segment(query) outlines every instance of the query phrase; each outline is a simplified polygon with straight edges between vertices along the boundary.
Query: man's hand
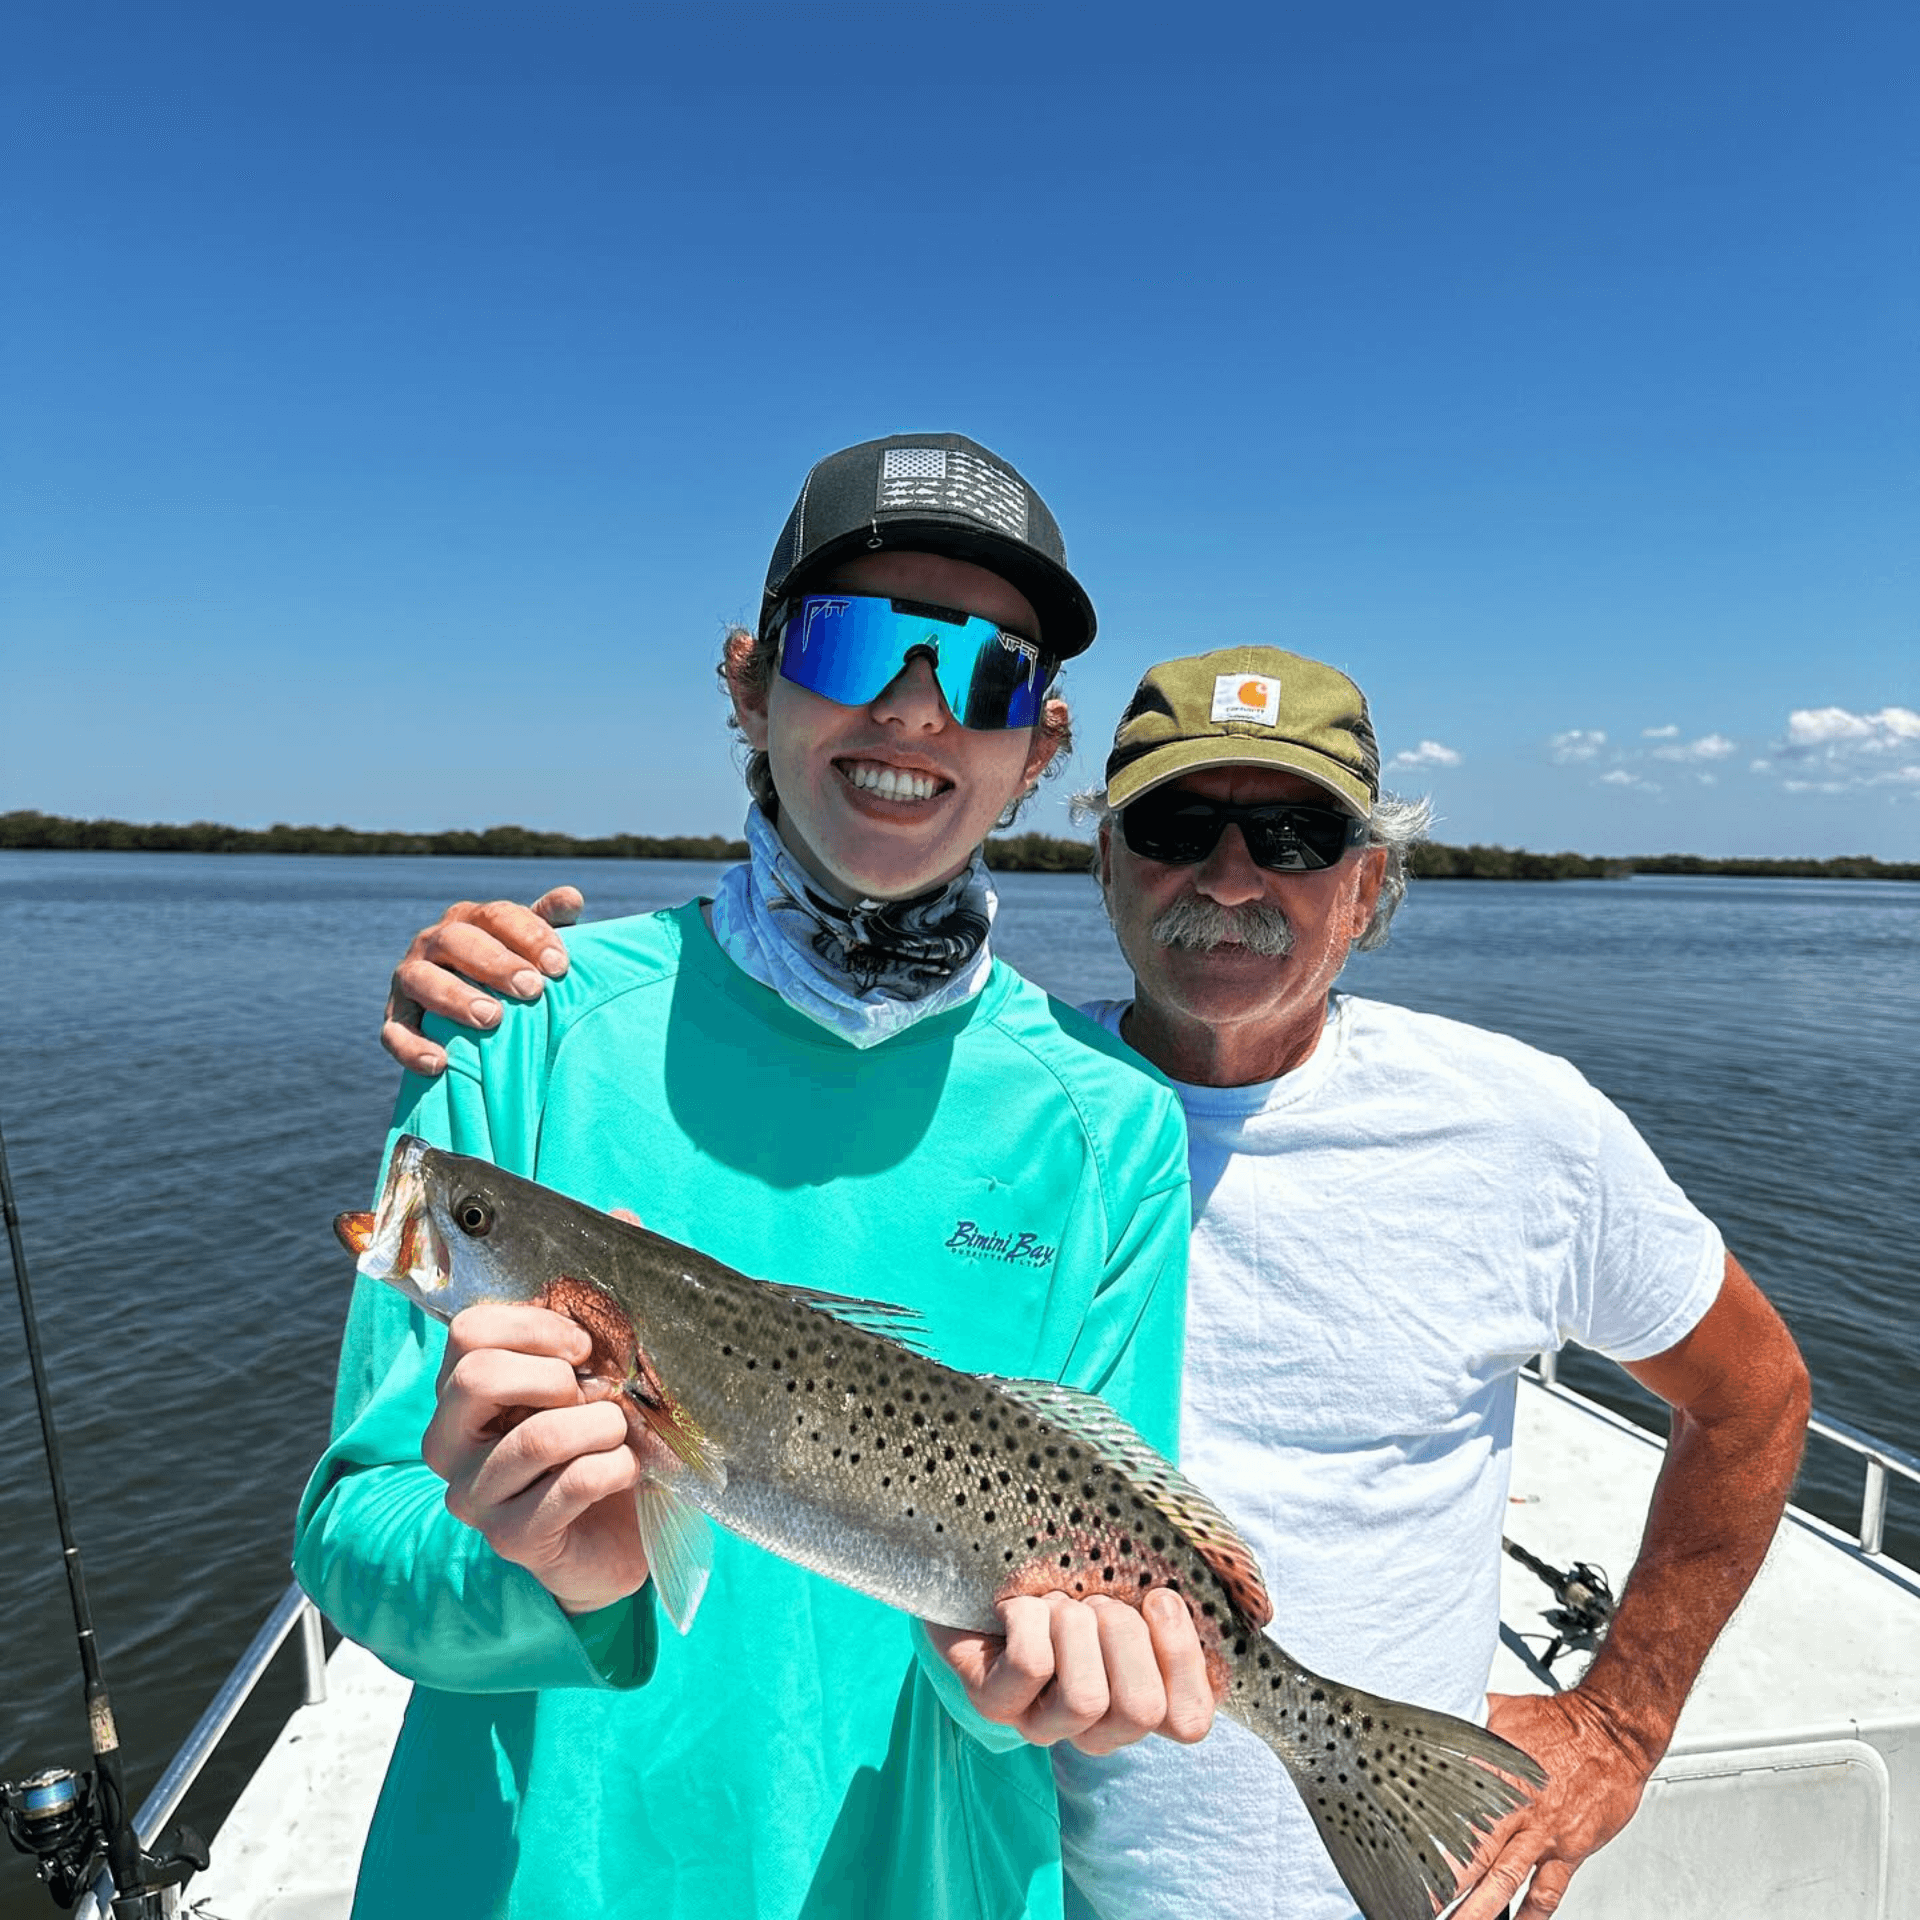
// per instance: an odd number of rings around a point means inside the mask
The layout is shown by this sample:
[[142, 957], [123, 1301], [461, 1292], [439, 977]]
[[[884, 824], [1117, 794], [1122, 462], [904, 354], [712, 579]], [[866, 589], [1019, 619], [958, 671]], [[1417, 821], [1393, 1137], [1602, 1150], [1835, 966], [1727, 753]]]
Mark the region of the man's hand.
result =
[[529, 1569], [570, 1614], [590, 1612], [634, 1593], [648, 1577], [633, 1494], [645, 1468], [629, 1441], [629, 1424], [622, 1406], [575, 1373], [591, 1356], [592, 1342], [583, 1328], [561, 1315], [530, 1305], [491, 1304], [469, 1308], [452, 1320], [438, 1385], [439, 1404], [421, 1445], [426, 1464], [447, 1483], [446, 1503], [456, 1516], [483, 1534], [502, 1558]]
[[1551, 1777], [1536, 1803], [1512, 1816], [1479, 1852], [1486, 1876], [1454, 1920], [1489, 1920], [1502, 1913], [1530, 1866], [1538, 1870], [1518, 1920], [1540, 1920], [1556, 1911], [1577, 1866], [1624, 1827], [1674, 1734], [1684, 1703], [1710, 1648], [1759, 1568], [1778, 1524], [1798, 1463], [1809, 1410], [1808, 1375], [1790, 1334], [1739, 1263], [1729, 1253], [1718, 1298], [1695, 1328], [1665, 1352], [1626, 1365], [1630, 1373], [1672, 1408], [1671, 1433], [1637, 1560], [1604, 1641], [1578, 1686], [1552, 1698], [1490, 1696], [1490, 1727], [1538, 1759]]
[[434, 1012], [462, 1024], [485, 1030], [497, 1024], [503, 1012], [498, 1001], [475, 991], [475, 984], [521, 1000], [535, 1000], [544, 989], [545, 979], [564, 976], [568, 963], [564, 946], [551, 930], [575, 923], [585, 903], [579, 889], [564, 885], [545, 892], [529, 909], [503, 899], [484, 904], [457, 902], [440, 919], [416, 935], [393, 974], [381, 1034], [381, 1045], [407, 1069], [425, 1077], [438, 1076], [446, 1067], [445, 1050], [422, 1036], [422, 1012]]
[[1533, 1882], [1514, 1920], [1546, 1920], [1557, 1911], [1577, 1867], [1624, 1828], [1637, 1808], [1658, 1755], [1648, 1757], [1612, 1725], [1603, 1707], [1576, 1688], [1554, 1696], [1489, 1695], [1489, 1728], [1538, 1760], [1549, 1778], [1534, 1800], [1495, 1830], [1480, 1850], [1475, 1891], [1449, 1916], [1449, 1920], [1500, 1920], [1532, 1872]]
[[1144, 1611], [1102, 1595], [1082, 1602], [1060, 1593], [1010, 1598], [1000, 1606], [1005, 1638], [927, 1625], [928, 1638], [961, 1679], [976, 1710], [993, 1723], [1014, 1727], [1030, 1742], [1047, 1746], [1065, 1739], [1089, 1754], [1106, 1754], [1155, 1732], [1187, 1745], [1201, 1740], [1211, 1725], [1216, 1704], [1189, 1610], [1177, 1595], [1162, 1590], [1149, 1595]]

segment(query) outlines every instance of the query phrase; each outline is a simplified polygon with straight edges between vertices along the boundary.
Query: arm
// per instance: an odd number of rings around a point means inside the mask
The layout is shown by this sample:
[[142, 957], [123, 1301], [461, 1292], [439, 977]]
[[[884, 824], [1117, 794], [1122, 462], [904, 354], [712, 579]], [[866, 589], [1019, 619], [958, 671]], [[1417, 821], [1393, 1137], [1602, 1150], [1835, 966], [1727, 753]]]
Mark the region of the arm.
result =
[[447, 1064], [445, 1049], [422, 1033], [422, 1013], [430, 1012], [475, 1029], [491, 1030], [503, 1017], [500, 1002], [473, 989], [476, 984], [523, 1001], [539, 998], [546, 978], [560, 978], [567, 970], [567, 952], [550, 930], [575, 923], [585, 902], [577, 888], [562, 886], [547, 891], [527, 909], [507, 901], [454, 903], [436, 922], [415, 935], [392, 976], [381, 1034], [381, 1045], [408, 1070], [426, 1079], [441, 1075]]
[[1668, 1452], [1653, 1494], [1639, 1554], [1606, 1639], [1580, 1684], [1558, 1696], [1492, 1696], [1489, 1726], [1538, 1758], [1551, 1774], [1549, 1786], [1488, 1845], [1492, 1861], [1477, 1891], [1458, 1910], [1458, 1920], [1490, 1920], [1503, 1913], [1531, 1870], [1535, 1878], [1518, 1920], [1542, 1920], [1555, 1911], [1577, 1866], [1625, 1827], [1667, 1746], [1702, 1663], [1760, 1567], [1778, 1525], [1799, 1461], [1810, 1404], [1809, 1377], [1791, 1335], [1749, 1276], [1729, 1254], [1719, 1296], [1699, 1324], [1673, 1347], [1626, 1369], [1673, 1408]]
[[[343, 1345], [333, 1438], [304, 1495], [296, 1527], [295, 1568], [303, 1586], [342, 1630], [411, 1678], [446, 1691], [479, 1692], [638, 1683], [651, 1671], [654, 1625], [650, 1603], [606, 1605], [640, 1584], [630, 1543], [609, 1584], [601, 1508], [632, 1526], [633, 1500], [600, 1481], [633, 1470], [623, 1433], [612, 1447], [592, 1428], [615, 1410], [582, 1402], [567, 1354], [568, 1323], [514, 1330], [504, 1346], [482, 1323], [476, 1343], [471, 1324], [456, 1340], [386, 1286], [359, 1281]], [[457, 1070], [438, 1082], [409, 1081], [395, 1123], [441, 1144], [519, 1167], [531, 1156], [525, 1129], [505, 1107], [492, 1111], [472, 1073]], [[575, 1552], [560, 1544], [581, 1516], [589, 1517]], [[532, 1022], [520, 1021], [494, 1045], [512, 1049]], [[562, 1604], [585, 1613], [571, 1622]]]

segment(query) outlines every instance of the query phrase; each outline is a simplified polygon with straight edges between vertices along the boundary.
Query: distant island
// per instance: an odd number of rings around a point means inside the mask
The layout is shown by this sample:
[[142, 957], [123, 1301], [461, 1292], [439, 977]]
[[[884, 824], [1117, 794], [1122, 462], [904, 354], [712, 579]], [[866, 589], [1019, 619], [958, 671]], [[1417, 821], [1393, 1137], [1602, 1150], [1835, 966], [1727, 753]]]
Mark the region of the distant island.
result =
[[[506, 858], [736, 861], [746, 856], [745, 841], [717, 836], [654, 836], [622, 834], [594, 838], [539, 831], [515, 825], [422, 834], [280, 824], [258, 831], [213, 823], [143, 824], [101, 819], [81, 820], [19, 809], [0, 814], [0, 849], [378, 856], [477, 856]], [[1622, 879], [1638, 873], [1920, 881], [1920, 862], [1888, 863], [1862, 855], [1824, 859], [1718, 859], [1678, 854], [1625, 858], [1540, 853], [1477, 844], [1461, 847], [1426, 842], [1412, 850], [1409, 870], [1418, 878], [1523, 880]], [[989, 866], [1000, 872], [1084, 872], [1089, 864], [1090, 846], [1083, 840], [1031, 832], [990, 837], [986, 845]]]

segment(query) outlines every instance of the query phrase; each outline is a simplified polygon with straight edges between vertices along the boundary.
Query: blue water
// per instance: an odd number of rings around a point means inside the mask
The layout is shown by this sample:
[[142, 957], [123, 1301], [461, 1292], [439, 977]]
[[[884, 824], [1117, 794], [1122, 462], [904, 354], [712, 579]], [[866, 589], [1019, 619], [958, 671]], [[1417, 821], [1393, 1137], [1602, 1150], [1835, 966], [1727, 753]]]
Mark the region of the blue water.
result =
[[[530, 896], [563, 877], [581, 883], [594, 916], [645, 910], [710, 890], [719, 868], [683, 864], [0, 853], [0, 959], [9, 991], [0, 1024], [0, 1112], [38, 1304], [89, 1586], [136, 1794], [145, 1791], [285, 1582], [291, 1508], [324, 1434], [349, 1268], [328, 1231], [332, 1214], [367, 1197], [396, 1077], [375, 1039], [387, 972], [412, 931], [453, 897]], [[1920, 885], [1648, 878], [1552, 884], [1434, 882], [1415, 886], [1389, 950], [1353, 961], [1349, 987], [1505, 1030], [1571, 1058], [1627, 1110], [1784, 1312], [1809, 1357], [1821, 1410], [1920, 1448], [1920, 1192], [1912, 1151], [1920, 1104]], [[85, 1754], [67, 1601], [17, 1317], [0, 1308], [0, 1607], [0, 1778]], [[1007, 876], [996, 940], [1010, 962], [1066, 998], [1125, 993], [1128, 979], [1086, 877]], [[190, 1810], [212, 1822], [291, 1699], [289, 1680], [271, 1694]], [[1816, 1456], [1801, 1496], [1839, 1515], [1858, 1510], [1859, 1470]], [[0, 1851], [0, 1920], [52, 1911], [23, 1865]], [[1896, 1493], [1892, 1548], [1920, 1562], [1920, 1503]], [[1592, 1361], [1568, 1370], [1587, 1385], [1620, 1377]]]

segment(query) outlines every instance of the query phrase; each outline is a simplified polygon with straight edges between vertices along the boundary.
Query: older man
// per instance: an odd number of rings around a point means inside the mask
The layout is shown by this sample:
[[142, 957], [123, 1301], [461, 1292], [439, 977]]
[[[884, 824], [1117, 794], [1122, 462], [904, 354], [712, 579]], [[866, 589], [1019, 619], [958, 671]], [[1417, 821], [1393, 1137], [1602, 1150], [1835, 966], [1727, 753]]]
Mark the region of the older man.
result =
[[[1286, 1646], [1322, 1672], [1489, 1722], [1546, 1764], [1551, 1786], [1491, 1847], [1461, 1920], [1491, 1920], [1533, 1875], [1522, 1920], [1552, 1913], [1577, 1866], [1630, 1818], [1706, 1653], [1763, 1559], [1795, 1472], [1807, 1408], [1807, 1376], [1786, 1328], [1627, 1121], [1568, 1064], [1493, 1033], [1334, 991], [1349, 949], [1383, 941], [1426, 810], [1380, 794], [1378, 752], [1364, 697], [1343, 673], [1291, 653], [1248, 646], [1166, 663], [1147, 673], [1118, 729], [1097, 813], [1102, 891], [1135, 980], [1134, 998], [1087, 1009], [1173, 1080], [1188, 1119], [1194, 1214], [1182, 1423], [1184, 1468], [1232, 1514], [1267, 1569]], [[1607, 1642], [1579, 1686], [1552, 1698], [1485, 1697], [1497, 1629], [1499, 1551], [1518, 1369], [1529, 1354], [1572, 1340], [1610, 1354], [1672, 1407], [1672, 1438], [1637, 1563]], [[1267, 1753], [1225, 1722], [1197, 1749], [1150, 1742], [1101, 1759], [1057, 1749], [1071, 1911], [1234, 1920], [1348, 1920], [1355, 1910]], [[426, 999], [450, 990], [424, 935], [402, 984]], [[545, 939], [536, 924], [491, 908], [484, 924], [535, 954]], [[504, 983], [509, 955], [467, 944], [462, 963]]]

